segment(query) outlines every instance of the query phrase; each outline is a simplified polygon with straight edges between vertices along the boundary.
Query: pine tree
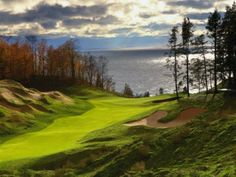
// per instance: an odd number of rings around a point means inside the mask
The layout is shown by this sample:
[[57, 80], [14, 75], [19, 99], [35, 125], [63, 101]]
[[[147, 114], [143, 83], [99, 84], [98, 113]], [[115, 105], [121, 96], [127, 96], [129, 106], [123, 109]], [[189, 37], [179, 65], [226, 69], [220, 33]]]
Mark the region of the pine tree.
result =
[[186, 57], [186, 80], [187, 86], [186, 90], [189, 98], [190, 94], [190, 91], [189, 93], [190, 87], [188, 86], [190, 86], [189, 69], [189, 59], [190, 51], [191, 39], [193, 36], [193, 24], [191, 23], [189, 18], [184, 18], [184, 20], [182, 24], [182, 49], [183, 53]]
[[217, 91], [217, 64], [219, 57], [219, 49], [221, 32], [221, 25], [222, 21], [221, 20], [221, 16], [220, 14], [216, 9], [213, 14], [212, 12], [208, 18], [208, 23], [206, 27], [206, 28], [208, 31], [208, 36], [213, 40], [214, 56], [214, 88], [215, 94]]
[[129, 85], [126, 83], [125, 82], [125, 86], [123, 91], [123, 95], [127, 97], [133, 97], [133, 92]]
[[[226, 12], [223, 19], [222, 26], [223, 35], [223, 39], [224, 53], [225, 58], [224, 63], [224, 71], [228, 73], [229, 83], [229, 87], [233, 87], [236, 88], [236, 3], [234, 3], [231, 8], [229, 5], [226, 9]], [[232, 81], [232, 75], [233, 73], [233, 78], [234, 84]]]
[[[203, 67], [203, 74], [204, 84], [206, 89], [206, 93], [208, 93], [208, 65], [209, 65], [206, 57], [207, 51], [207, 46], [206, 48], [207, 41], [205, 40], [205, 36], [203, 35], [199, 35], [201, 36], [197, 36], [194, 40], [194, 53], [198, 54], [198, 56], [199, 54], [201, 58], [202, 56], [203, 61], [201, 63]], [[199, 62], [198, 60], [197, 62]]]
[[203, 64], [203, 60], [200, 60], [199, 58], [196, 58], [192, 59], [190, 67], [191, 75], [192, 76], [191, 79], [191, 83], [194, 87], [198, 89], [198, 90], [200, 94], [201, 89], [204, 84], [204, 74], [203, 70], [204, 70]]
[[[175, 85], [175, 91], [177, 99], [179, 98], [178, 80], [179, 72], [179, 65], [177, 60], [178, 50], [178, 43], [177, 45], [178, 39], [178, 35], [179, 31], [178, 30], [178, 26], [174, 26], [171, 31], [169, 39], [169, 43], [168, 45], [170, 49], [169, 53], [169, 57], [167, 61], [167, 67], [171, 69], [169, 70], [173, 70], [173, 73]], [[174, 61], [171, 60], [173, 57]]]

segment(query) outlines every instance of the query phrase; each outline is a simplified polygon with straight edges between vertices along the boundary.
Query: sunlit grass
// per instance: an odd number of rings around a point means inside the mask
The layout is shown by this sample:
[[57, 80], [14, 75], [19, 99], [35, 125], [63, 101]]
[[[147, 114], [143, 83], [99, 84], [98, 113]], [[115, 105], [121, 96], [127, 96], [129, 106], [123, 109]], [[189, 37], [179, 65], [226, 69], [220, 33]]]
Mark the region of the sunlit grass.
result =
[[[0, 163], [4, 164], [4, 163], [17, 160], [37, 158], [48, 155], [81, 147], [80, 140], [88, 134], [96, 130], [102, 129], [117, 124], [121, 124], [129, 120], [140, 118], [151, 113], [152, 112], [157, 109], [166, 109], [174, 103], [153, 104], [152, 101], [158, 99], [164, 99], [170, 97], [170, 95], [165, 95], [158, 97], [143, 98], [137, 99], [131, 98], [129, 99], [116, 96], [99, 91], [91, 90], [84, 91], [84, 95], [79, 97], [85, 99], [95, 107], [81, 115], [75, 116], [69, 116], [76, 107], [74, 106], [68, 106], [62, 107], [59, 105], [58, 109], [61, 110], [61, 114], [55, 115], [61, 118], [56, 120], [46, 128], [39, 131], [24, 134], [11, 139], [0, 145]], [[87, 107], [83, 108], [84, 103], [77, 100], [77, 109], [81, 109], [85, 110]], [[65, 109], [68, 109], [68, 115], [66, 115]], [[78, 96], [74, 96], [74, 99], [78, 99]], [[56, 105], [52, 108], [56, 110]]]

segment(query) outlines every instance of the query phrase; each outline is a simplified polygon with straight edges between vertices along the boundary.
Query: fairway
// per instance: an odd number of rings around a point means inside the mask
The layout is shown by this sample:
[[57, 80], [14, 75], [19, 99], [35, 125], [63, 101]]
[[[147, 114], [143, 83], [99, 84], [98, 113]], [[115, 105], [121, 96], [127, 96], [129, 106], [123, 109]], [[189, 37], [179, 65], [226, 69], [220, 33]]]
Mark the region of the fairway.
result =
[[118, 123], [122, 123], [126, 120], [138, 115], [154, 109], [157, 105], [151, 104], [151, 100], [158, 98], [153, 98], [130, 99], [113, 96], [106, 96], [98, 98], [92, 98], [87, 101], [94, 105], [94, 108], [83, 114], [79, 116], [62, 117], [56, 120], [50, 125], [46, 128], [42, 130], [18, 136], [0, 145], [0, 164], [4, 164], [5, 162], [23, 159], [28, 159], [40, 157], [76, 148], [80, 147], [81, 145], [79, 140], [85, 136], [89, 133], [95, 130], [101, 129]]

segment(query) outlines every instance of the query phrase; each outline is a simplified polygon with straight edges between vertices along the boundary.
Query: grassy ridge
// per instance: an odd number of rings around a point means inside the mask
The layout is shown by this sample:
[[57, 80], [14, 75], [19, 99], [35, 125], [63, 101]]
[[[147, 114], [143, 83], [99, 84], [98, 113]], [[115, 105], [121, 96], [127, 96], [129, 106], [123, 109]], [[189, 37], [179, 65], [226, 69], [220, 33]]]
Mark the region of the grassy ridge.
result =
[[55, 120], [62, 117], [68, 116], [79, 115], [92, 108], [94, 106], [83, 99], [75, 98], [73, 100], [59, 92], [41, 92], [37, 90], [25, 88], [24, 86], [17, 82], [10, 80], [1, 80], [0, 83], [0, 144], [10, 139], [16, 137], [14, 136], [41, 130], [49, 125]]

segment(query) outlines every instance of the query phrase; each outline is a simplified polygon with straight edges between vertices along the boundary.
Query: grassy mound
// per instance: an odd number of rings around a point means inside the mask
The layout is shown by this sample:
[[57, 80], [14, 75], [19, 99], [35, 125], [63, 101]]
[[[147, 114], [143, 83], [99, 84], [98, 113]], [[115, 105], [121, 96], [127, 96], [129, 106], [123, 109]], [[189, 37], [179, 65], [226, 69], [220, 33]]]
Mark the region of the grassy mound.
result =
[[76, 104], [73, 99], [57, 91], [47, 92], [41, 92], [35, 89], [29, 89], [25, 87], [19, 83], [11, 80], [1, 80], [0, 83], [0, 142], [7, 138], [6, 137], [25, 132], [29, 131], [30, 129], [34, 130], [42, 128], [46, 126], [53, 121], [55, 115], [59, 113], [62, 108], [58, 108], [61, 106], [68, 107], [72, 106]]

